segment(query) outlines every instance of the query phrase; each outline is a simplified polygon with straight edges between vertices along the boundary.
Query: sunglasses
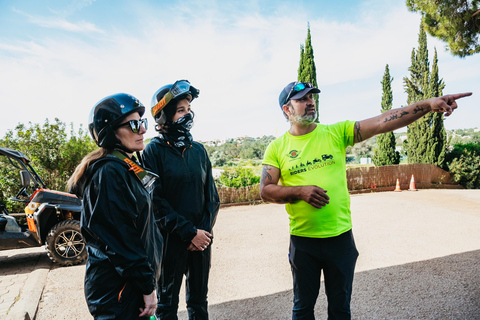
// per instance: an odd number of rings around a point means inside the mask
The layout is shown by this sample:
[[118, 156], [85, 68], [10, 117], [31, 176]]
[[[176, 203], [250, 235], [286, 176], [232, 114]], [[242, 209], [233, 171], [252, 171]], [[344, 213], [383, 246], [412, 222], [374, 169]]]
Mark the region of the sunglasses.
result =
[[298, 82], [292, 88], [286, 99], [286, 101], [289, 101], [293, 95], [294, 96], [297, 93], [307, 88], [312, 88], [314, 87], [312, 83], [308, 83]]
[[139, 133], [142, 125], [144, 126], [147, 131], [148, 127], [148, 122], [146, 118], [138, 120], [131, 120], [117, 126], [117, 128], [118, 128], [129, 125], [133, 133]]

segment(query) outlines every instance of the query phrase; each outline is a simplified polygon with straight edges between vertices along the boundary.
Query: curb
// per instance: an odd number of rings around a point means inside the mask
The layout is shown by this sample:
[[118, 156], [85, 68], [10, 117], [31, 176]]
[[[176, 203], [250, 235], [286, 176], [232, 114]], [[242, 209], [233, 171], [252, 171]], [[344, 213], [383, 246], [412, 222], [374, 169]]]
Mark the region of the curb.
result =
[[251, 201], [240, 202], [226, 203], [222, 203], [220, 204], [220, 208], [225, 208], [235, 206], [241, 206], [256, 205], [264, 203], [264, 201], [262, 200], [253, 200]]
[[50, 270], [50, 261], [46, 254], [40, 257], [33, 271], [29, 275], [19, 295], [19, 300], [13, 305], [8, 314], [4, 319], [7, 320], [18, 320], [20, 319], [31, 320], [35, 319], [36, 314], [41, 296], [43, 292], [48, 274]]

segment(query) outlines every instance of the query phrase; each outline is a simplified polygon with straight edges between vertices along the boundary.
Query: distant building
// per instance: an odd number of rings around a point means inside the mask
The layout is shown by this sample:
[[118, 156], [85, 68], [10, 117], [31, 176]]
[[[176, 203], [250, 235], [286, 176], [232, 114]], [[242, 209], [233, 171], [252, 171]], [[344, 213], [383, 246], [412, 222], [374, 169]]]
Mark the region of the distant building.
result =
[[371, 158], [367, 157], [368, 158], [360, 158], [360, 164], [364, 165], [368, 164], [372, 164], [373, 163]]
[[224, 170], [222, 169], [212, 168], [212, 174], [215, 179], [218, 179], [221, 175], [221, 174]]

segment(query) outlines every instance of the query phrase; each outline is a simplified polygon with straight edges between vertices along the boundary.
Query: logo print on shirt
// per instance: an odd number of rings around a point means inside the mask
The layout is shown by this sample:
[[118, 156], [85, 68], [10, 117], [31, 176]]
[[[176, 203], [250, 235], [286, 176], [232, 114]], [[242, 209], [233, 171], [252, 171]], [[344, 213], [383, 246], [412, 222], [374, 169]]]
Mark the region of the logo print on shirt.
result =
[[299, 151], [295, 150], [291, 150], [288, 154], [289, 157], [293, 159], [298, 157], [300, 153]]
[[333, 157], [334, 156], [325, 154], [323, 155], [322, 156], [322, 160], [325, 161], [329, 159], [333, 159]]
[[317, 158], [314, 158], [313, 161], [307, 160], [306, 163], [300, 162], [299, 164], [293, 165], [290, 169], [289, 167], [290, 175], [300, 174], [298, 173], [300, 173], [318, 169], [323, 168], [323, 167], [335, 164], [335, 162], [333, 159], [333, 155], [329, 154], [322, 154], [321, 159]]

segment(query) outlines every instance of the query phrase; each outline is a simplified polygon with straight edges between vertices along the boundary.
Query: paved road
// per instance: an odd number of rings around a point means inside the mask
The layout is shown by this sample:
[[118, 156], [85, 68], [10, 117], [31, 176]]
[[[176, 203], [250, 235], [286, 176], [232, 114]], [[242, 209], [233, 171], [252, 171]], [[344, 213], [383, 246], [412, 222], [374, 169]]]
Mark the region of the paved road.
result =
[[10, 319], [14, 320], [21, 319], [29, 319], [24, 316], [33, 317], [37, 308], [51, 265], [50, 261], [43, 246], [37, 248], [32, 248], [16, 250], [0, 251], [0, 319]]
[[[360, 254], [356, 270], [352, 305], [353, 319], [480, 319], [480, 220], [480, 190], [421, 190], [417, 192], [390, 192], [355, 195], [351, 197], [355, 239]], [[291, 276], [287, 259], [288, 247], [288, 218], [282, 205], [265, 204], [261, 205], [234, 207], [221, 209], [216, 225], [209, 295], [209, 308], [211, 319], [289, 319], [292, 305]], [[65, 268], [52, 267], [47, 276], [36, 319], [91, 319], [83, 295], [83, 276], [85, 265]], [[326, 301], [322, 287], [316, 308], [316, 318], [326, 319]], [[0, 284], [4, 283], [4, 257], [0, 256], [0, 271], [2, 275]], [[179, 319], [187, 319], [184, 301], [179, 310]], [[28, 274], [31, 267], [19, 268], [18, 273]], [[34, 255], [31, 260], [40, 259]]]

